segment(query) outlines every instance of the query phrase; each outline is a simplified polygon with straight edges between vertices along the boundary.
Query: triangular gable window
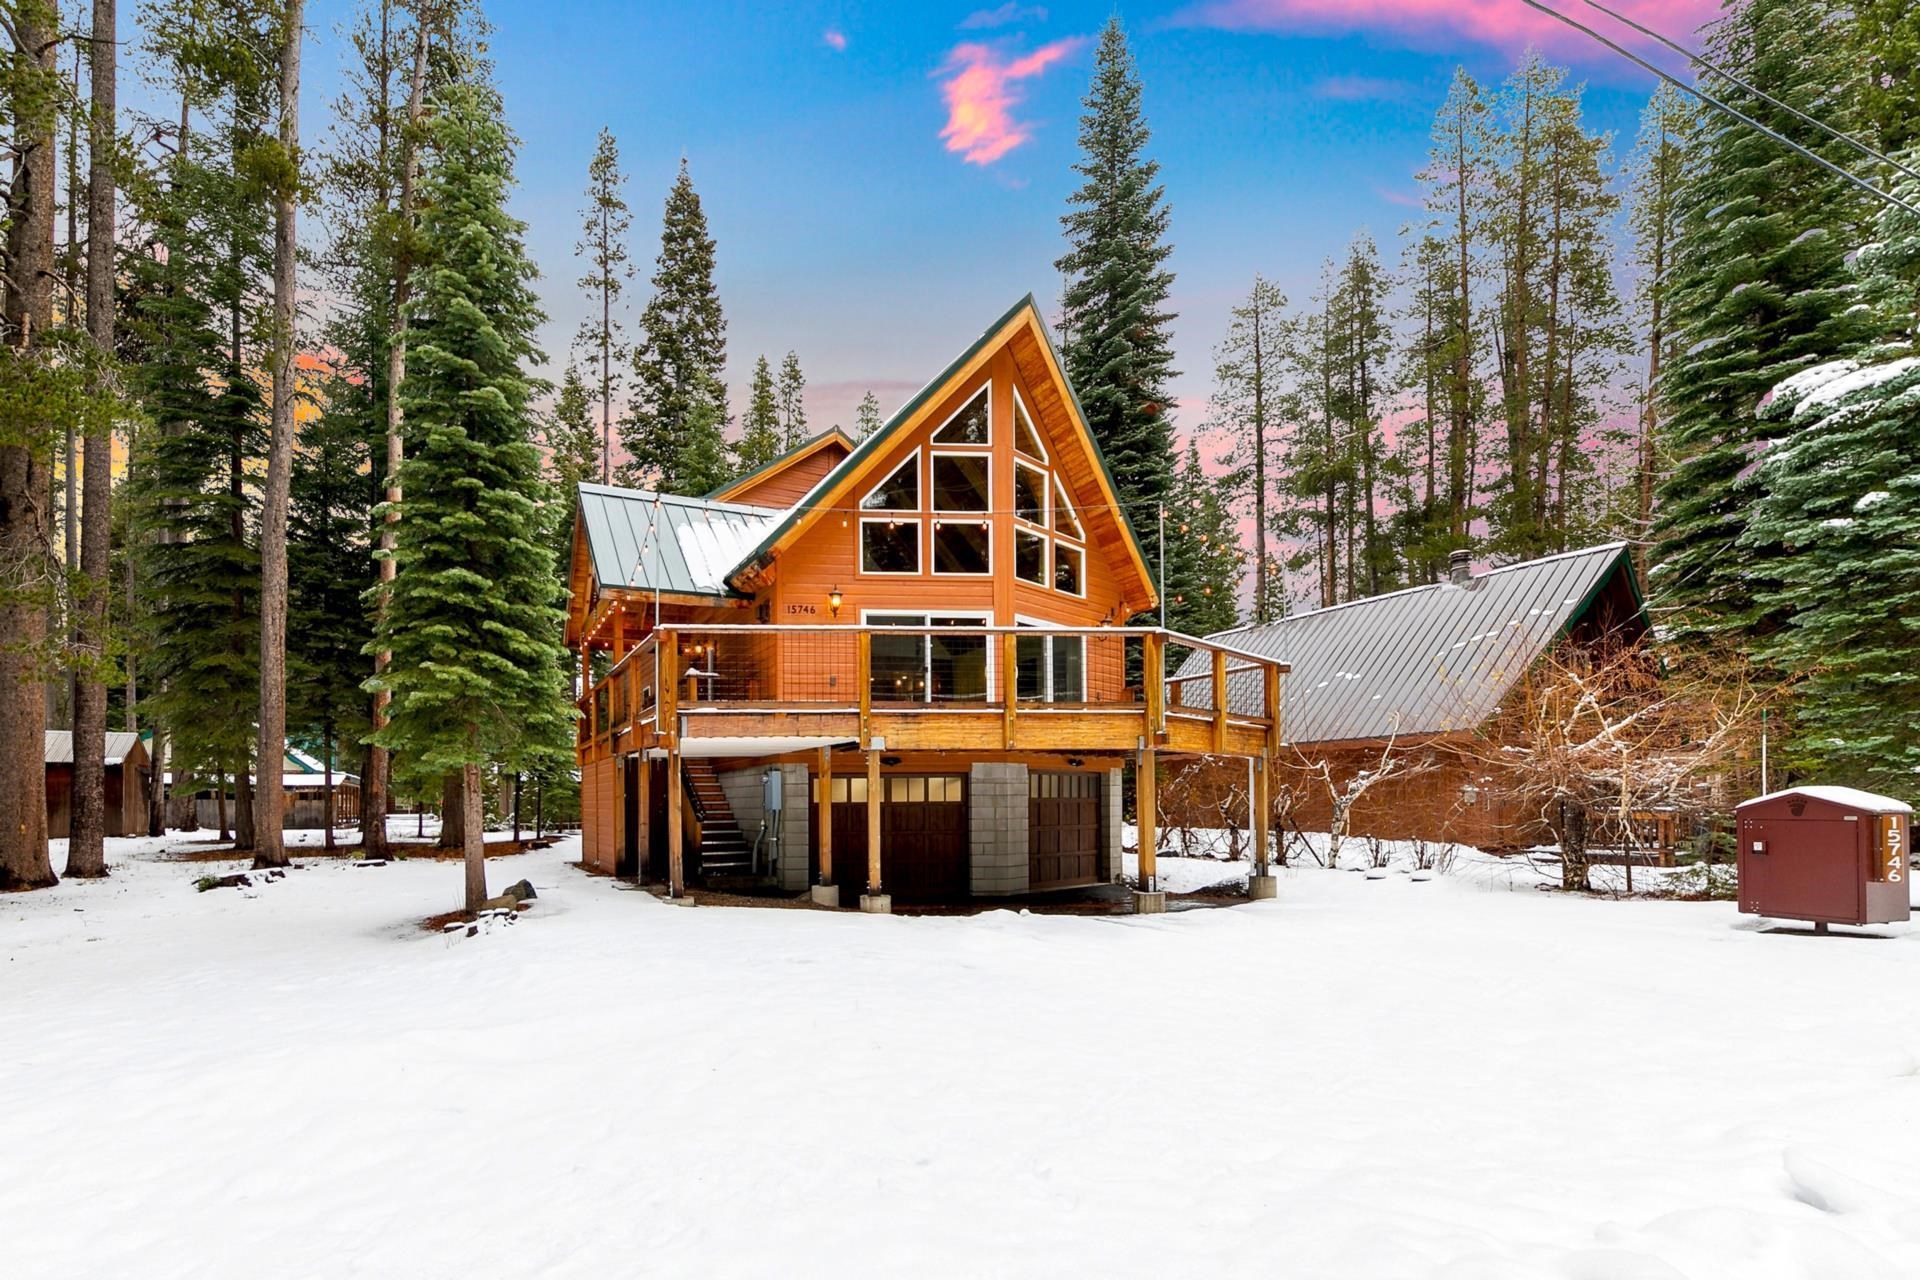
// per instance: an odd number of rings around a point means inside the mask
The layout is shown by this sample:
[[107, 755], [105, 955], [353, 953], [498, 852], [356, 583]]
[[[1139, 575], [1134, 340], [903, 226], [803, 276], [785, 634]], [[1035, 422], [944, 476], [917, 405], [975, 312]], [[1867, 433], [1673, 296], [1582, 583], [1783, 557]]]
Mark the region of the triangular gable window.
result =
[[1068, 502], [1064, 488], [1056, 476], [1055, 483], [1055, 499], [1053, 515], [1053, 528], [1058, 533], [1078, 541], [1084, 541], [1084, 534], [1080, 523]]
[[1029, 418], [1020, 394], [1016, 390], [1013, 397], [1014, 444], [1018, 451], [1042, 462], [1048, 461], [1048, 457]]
[[894, 472], [868, 492], [860, 504], [863, 509], [915, 511], [919, 510], [919, 453], [916, 449]]
[[940, 444], [983, 445], [990, 443], [989, 386], [982, 386], [975, 396], [934, 433], [933, 441]]

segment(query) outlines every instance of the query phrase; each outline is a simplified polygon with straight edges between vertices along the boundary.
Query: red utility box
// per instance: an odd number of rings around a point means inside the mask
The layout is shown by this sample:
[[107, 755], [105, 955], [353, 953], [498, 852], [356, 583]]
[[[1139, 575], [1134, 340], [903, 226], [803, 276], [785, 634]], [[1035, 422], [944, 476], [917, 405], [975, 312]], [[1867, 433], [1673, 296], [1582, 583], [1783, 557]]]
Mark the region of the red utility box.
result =
[[1911, 807], [1904, 802], [1849, 788], [1817, 785], [1793, 788], [1753, 799], [1737, 806], [1739, 911], [1826, 924], [1858, 925], [1907, 921], [1910, 917]]

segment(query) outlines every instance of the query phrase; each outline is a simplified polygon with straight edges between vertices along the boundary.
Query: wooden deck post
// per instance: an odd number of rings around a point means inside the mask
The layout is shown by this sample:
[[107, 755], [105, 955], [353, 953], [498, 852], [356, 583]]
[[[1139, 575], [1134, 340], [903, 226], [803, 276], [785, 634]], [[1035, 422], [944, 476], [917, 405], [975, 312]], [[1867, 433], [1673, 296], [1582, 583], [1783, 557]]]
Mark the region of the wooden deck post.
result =
[[1166, 687], [1161, 636], [1157, 633], [1149, 633], [1143, 637], [1142, 678], [1146, 709], [1145, 735], [1150, 744], [1164, 734], [1166, 725]]
[[871, 665], [872, 633], [864, 628], [857, 635], [857, 673], [860, 746], [864, 749], [869, 745], [871, 734]]
[[821, 747], [818, 753], [815, 829], [818, 851], [816, 882], [809, 888], [812, 902], [825, 906], [839, 906], [838, 887], [833, 883], [832, 763], [831, 748]]
[[639, 758], [637, 790], [637, 812], [638, 834], [635, 884], [646, 883], [650, 857], [650, 789], [651, 761], [643, 752]]
[[668, 881], [668, 897], [673, 898], [685, 897], [683, 826], [684, 787], [680, 776], [681, 760], [677, 740], [670, 740], [667, 751], [666, 770], [667, 831], [669, 876]]
[[882, 892], [881, 804], [883, 799], [879, 752], [870, 748], [866, 757], [867, 803], [866, 812], [868, 857], [867, 892], [860, 900], [861, 911], [882, 914], [889, 913], [891, 909], [890, 896]]
[[1216, 649], [1212, 651], [1213, 749], [1216, 754], [1225, 753], [1227, 738], [1227, 656], [1224, 650]]
[[1011, 749], [1014, 739], [1017, 696], [1017, 637], [1012, 633], [1006, 633], [1003, 637], [1001, 688], [1003, 703], [1003, 722], [1002, 743], [1003, 749]]
[[1157, 787], [1156, 768], [1157, 752], [1150, 746], [1138, 751], [1136, 774], [1136, 798], [1138, 841], [1138, 885], [1134, 897], [1135, 912], [1145, 914], [1165, 911], [1165, 895], [1158, 889], [1156, 857], [1157, 833]]

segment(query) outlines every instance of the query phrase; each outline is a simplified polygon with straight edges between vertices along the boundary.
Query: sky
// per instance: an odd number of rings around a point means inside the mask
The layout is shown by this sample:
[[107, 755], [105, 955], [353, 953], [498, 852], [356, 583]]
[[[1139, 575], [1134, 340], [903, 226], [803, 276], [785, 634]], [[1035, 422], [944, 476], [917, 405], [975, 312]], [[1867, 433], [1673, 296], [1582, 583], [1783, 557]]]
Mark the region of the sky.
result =
[[[509, 120], [522, 142], [514, 207], [541, 271], [555, 381], [587, 301], [575, 281], [586, 164], [602, 126], [618, 138], [635, 220], [630, 250], [640, 270], [627, 309], [636, 318], [658, 246], [659, 210], [683, 156], [717, 239], [717, 286], [728, 323], [728, 377], [739, 405], [756, 356], [796, 351], [807, 375], [811, 424], [846, 423], [867, 388], [890, 413], [1021, 295], [1035, 293], [1049, 317], [1057, 311], [1060, 216], [1073, 185], [1077, 121], [1098, 28], [1116, 12], [1128, 28], [1171, 215], [1179, 427], [1189, 431], [1203, 420], [1214, 347], [1257, 270], [1301, 303], [1313, 292], [1322, 262], [1366, 229], [1392, 261], [1400, 227], [1417, 214], [1413, 173], [1423, 164], [1429, 123], [1456, 65], [1497, 80], [1530, 41], [1587, 80], [1589, 122], [1620, 134], [1623, 156], [1654, 79], [1515, 0], [1174, 0], [1170, 3], [929, 4], [718, 0], [685, 4], [490, 0], [495, 56]], [[346, 2], [315, 0], [305, 95], [312, 134], [337, 86]], [[1612, 0], [1613, 6], [1678, 39], [1718, 12], [1718, 0]], [[1622, 32], [1579, 0], [1553, 0], [1562, 11]]]

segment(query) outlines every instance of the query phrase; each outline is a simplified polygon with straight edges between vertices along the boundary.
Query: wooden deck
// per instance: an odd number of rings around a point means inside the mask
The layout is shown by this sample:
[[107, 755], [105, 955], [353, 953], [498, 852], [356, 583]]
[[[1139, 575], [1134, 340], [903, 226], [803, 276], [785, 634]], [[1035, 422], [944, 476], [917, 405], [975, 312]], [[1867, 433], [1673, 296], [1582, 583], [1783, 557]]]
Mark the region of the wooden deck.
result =
[[[1281, 662], [1156, 628], [905, 627], [719, 625], [660, 627], [615, 661], [581, 699], [577, 757], [582, 765], [629, 752], [738, 746], [740, 755], [774, 754], [829, 742], [876, 743], [894, 751], [1048, 751], [1132, 753], [1143, 749], [1192, 754], [1268, 757], [1278, 748]], [[1211, 655], [1206, 676], [1165, 678], [1169, 655], [1184, 650]], [[1232, 692], [1224, 706], [1213, 695], [1219, 686]], [[1257, 716], [1235, 711], [1250, 706], [1262, 708]]]

